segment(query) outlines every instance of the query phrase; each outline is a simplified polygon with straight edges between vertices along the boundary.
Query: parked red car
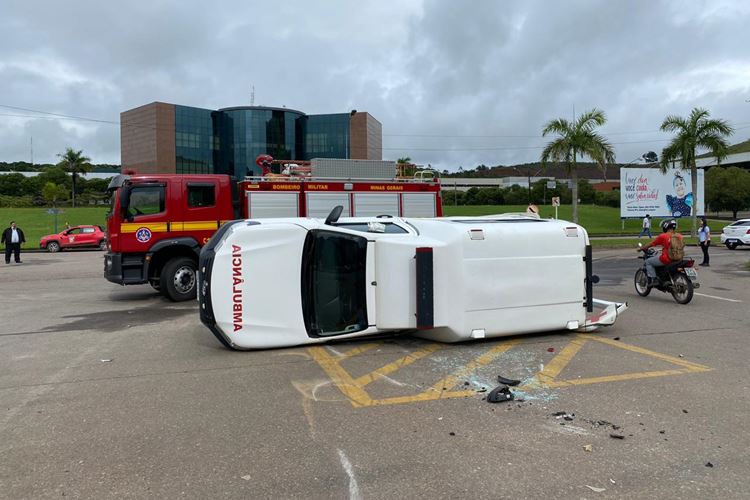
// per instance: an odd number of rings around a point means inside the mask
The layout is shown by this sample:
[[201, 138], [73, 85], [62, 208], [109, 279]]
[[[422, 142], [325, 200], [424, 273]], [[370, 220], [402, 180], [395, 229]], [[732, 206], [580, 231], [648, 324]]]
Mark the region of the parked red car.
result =
[[94, 225], [83, 225], [71, 227], [57, 234], [53, 234], [44, 236], [40, 239], [40, 248], [48, 250], [50, 252], [57, 252], [61, 250], [70, 248], [93, 247], [98, 247], [102, 250], [106, 250], [106, 236], [101, 227]]

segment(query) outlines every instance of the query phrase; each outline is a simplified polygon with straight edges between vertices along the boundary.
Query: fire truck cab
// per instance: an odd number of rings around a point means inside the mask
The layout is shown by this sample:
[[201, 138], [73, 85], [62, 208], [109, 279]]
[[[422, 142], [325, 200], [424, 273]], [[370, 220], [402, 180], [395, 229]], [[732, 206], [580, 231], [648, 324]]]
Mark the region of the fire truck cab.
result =
[[[292, 173], [275, 174], [264, 168], [264, 175], [239, 182], [226, 175], [137, 174], [116, 176], [108, 186], [112, 196], [111, 210], [107, 218], [107, 246], [104, 275], [107, 280], [122, 285], [149, 284], [173, 301], [189, 300], [196, 297], [196, 272], [200, 250], [217, 230], [229, 221], [240, 219], [262, 219], [272, 217], [325, 217], [335, 205], [344, 206], [345, 216], [364, 217], [381, 215], [419, 217], [442, 216], [439, 181], [434, 176], [425, 178], [398, 178], [394, 167], [390, 178], [371, 178], [366, 169], [348, 178], [316, 175], [314, 164], [312, 169], [297, 166]], [[266, 167], [271, 160], [266, 157], [258, 160]], [[357, 160], [337, 160], [341, 166]], [[332, 173], [322, 168], [317, 173]]]

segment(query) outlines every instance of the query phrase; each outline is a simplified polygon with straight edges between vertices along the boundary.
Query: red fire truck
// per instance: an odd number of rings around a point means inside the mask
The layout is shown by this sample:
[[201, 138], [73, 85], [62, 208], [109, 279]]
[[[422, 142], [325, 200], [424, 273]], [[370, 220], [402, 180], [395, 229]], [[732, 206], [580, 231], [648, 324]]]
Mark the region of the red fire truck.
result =
[[397, 176], [395, 166], [392, 178], [368, 178], [366, 169], [358, 169], [357, 173], [348, 177], [318, 177], [315, 170], [299, 166], [304, 162], [291, 162], [277, 174], [271, 171], [272, 159], [265, 155], [257, 160], [265, 175], [237, 182], [227, 175], [135, 174], [115, 176], [109, 186], [112, 196], [111, 210], [107, 219], [107, 246], [104, 275], [107, 280], [121, 285], [148, 284], [173, 301], [189, 300], [196, 296], [196, 271], [200, 249], [220, 226], [231, 220], [276, 217], [302, 217], [325, 218], [334, 206], [343, 205], [345, 216], [361, 217], [372, 216], [434, 217], [442, 215], [439, 178], [420, 172], [418, 177], [406, 178]]

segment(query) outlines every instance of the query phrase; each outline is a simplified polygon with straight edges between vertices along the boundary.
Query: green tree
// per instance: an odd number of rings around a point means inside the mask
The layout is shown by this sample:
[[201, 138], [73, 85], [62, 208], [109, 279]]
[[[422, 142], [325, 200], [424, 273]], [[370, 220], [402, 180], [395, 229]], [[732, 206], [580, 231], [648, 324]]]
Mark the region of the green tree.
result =
[[76, 179], [77, 175], [84, 175], [88, 172], [90, 172], [93, 167], [90, 163], [90, 158], [83, 155], [83, 150], [75, 151], [73, 148], [67, 147], [65, 153], [56, 155], [62, 159], [57, 165], [61, 167], [67, 172], [71, 173], [72, 179], [72, 206], [75, 207], [76, 185]]
[[9, 174], [4, 174], [0, 175], [0, 195], [14, 196], [15, 197], [25, 195], [24, 185], [25, 177], [20, 173], [11, 173]]
[[735, 220], [739, 211], [750, 207], [750, 172], [738, 167], [723, 168], [719, 167], [711, 167], [706, 174], [705, 183], [706, 202], [713, 211], [728, 210], [732, 211]]
[[709, 119], [710, 111], [700, 108], [694, 108], [689, 117], [685, 118], [674, 115], [667, 116], [660, 127], [662, 131], [677, 133], [670, 144], [663, 149], [660, 164], [661, 172], [666, 172], [673, 163], [678, 162], [681, 169], [690, 170], [693, 201], [691, 209], [692, 221], [692, 236], [696, 236], [698, 197], [696, 155], [698, 149], [708, 150], [719, 162], [726, 157], [729, 145], [726, 139], [733, 133], [733, 129], [726, 121], [719, 119]]
[[580, 179], [578, 182], [578, 197], [582, 203], [587, 204], [593, 204], [595, 200], [596, 191], [592, 185], [585, 179]]
[[47, 182], [42, 189], [42, 196], [47, 202], [52, 204], [53, 207], [56, 207], [57, 200], [63, 200], [67, 198], [67, 190], [64, 186], [55, 184], [51, 182]]
[[550, 161], [564, 164], [572, 179], [572, 214], [573, 222], [578, 223], [578, 181], [576, 169], [579, 156], [592, 158], [604, 172], [607, 164], [615, 162], [615, 154], [613, 148], [605, 138], [596, 132], [596, 127], [604, 125], [607, 119], [604, 112], [595, 108], [586, 112], [573, 122], [561, 118], [549, 121], [544, 127], [542, 133], [543, 138], [549, 134], [557, 134], [558, 137], [546, 145], [541, 156], [541, 164], [544, 169]]

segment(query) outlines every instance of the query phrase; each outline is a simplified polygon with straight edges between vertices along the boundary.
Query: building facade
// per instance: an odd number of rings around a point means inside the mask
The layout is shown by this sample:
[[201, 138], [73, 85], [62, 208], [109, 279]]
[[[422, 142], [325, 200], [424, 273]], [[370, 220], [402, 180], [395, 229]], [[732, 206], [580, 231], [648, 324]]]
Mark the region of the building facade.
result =
[[256, 106], [234, 107], [212, 110], [158, 102], [121, 112], [121, 167], [140, 173], [218, 173], [232, 175], [240, 179], [261, 173], [254, 161], [259, 154], [267, 154], [282, 160], [309, 160], [313, 158], [330, 158], [382, 160], [382, 124], [366, 112], [311, 115], [293, 109]]

